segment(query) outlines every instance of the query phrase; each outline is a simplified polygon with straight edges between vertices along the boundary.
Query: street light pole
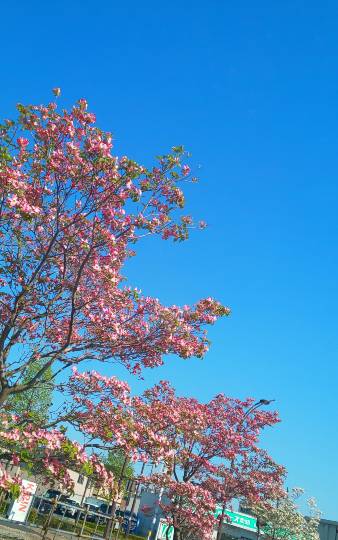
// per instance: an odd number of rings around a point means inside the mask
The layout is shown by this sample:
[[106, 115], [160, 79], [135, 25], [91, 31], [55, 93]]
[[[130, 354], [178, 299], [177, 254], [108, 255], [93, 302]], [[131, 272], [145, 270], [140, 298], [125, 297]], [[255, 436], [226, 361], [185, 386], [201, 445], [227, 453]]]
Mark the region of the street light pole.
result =
[[[261, 399], [255, 403], [246, 411], [241, 420], [239, 423], [239, 427], [243, 425], [244, 420], [248, 417], [248, 415], [257, 409], [262, 406], [268, 405], [275, 400], [271, 400]], [[220, 540], [221, 539], [222, 529], [226, 507], [226, 503], [223, 503], [222, 510], [219, 519], [219, 524], [218, 524], [216, 540]], [[230, 470], [231, 470], [234, 464], [234, 459], [232, 459], [230, 465]]]

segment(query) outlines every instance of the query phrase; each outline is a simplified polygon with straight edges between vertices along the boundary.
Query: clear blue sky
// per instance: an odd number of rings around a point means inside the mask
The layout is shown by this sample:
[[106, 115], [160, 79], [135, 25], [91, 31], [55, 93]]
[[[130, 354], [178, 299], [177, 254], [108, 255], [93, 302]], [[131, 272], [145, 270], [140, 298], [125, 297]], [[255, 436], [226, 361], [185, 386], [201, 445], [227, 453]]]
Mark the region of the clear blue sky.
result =
[[310, 495], [315, 495], [326, 517], [338, 520], [338, 442], [337, 419], [338, 391], [338, 117], [338, 3], [332, 0], [220, 1], [73, 1], [45, 2], [33, 1], [3, 3], [1, 7], [1, 88], [0, 117], [10, 117], [16, 102], [44, 102], [51, 99], [50, 88], [61, 86], [65, 105], [80, 97], [87, 97], [101, 127], [113, 131], [118, 155], [124, 153], [149, 164], [152, 156], [163, 152], [175, 144], [184, 144], [191, 151], [201, 182], [188, 192], [188, 210], [209, 223], [208, 231], [194, 234], [189, 242], [181, 245], [147, 242], [127, 270], [132, 284], [168, 303], [187, 303], [212, 294], [233, 308], [232, 317], [211, 329], [212, 348], [204, 361], [169, 360], [165, 368], [146, 373], [147, 385], [160, 378], [170, 378], [180, 392], [207, 399], [220, 390], [237, 397], [275, 398], [283, 421], [263, 439], [273, 456], [289, 469], [288, 485], [302, 485]]

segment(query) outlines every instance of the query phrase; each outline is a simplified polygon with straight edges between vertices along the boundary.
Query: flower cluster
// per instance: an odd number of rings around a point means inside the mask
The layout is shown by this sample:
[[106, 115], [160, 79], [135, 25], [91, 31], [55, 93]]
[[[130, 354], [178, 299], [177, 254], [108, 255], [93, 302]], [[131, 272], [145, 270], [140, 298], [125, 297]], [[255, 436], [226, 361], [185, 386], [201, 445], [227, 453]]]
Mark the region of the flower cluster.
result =
[[[156, 299], [144, 296], [136, 289], [126, 285], [122, 270], [128, 258], [135, 254], [135, 244], [148, 233], [163, 238], [185, 239], [193, 223], [190, 216], [179, 215], [185, 201], [181, 186], [191, 171], [184, 162], [184, 149], [176, 146], [170, 154], [159, 157], [155, 167], [147, 168], [126, 157], [113, 155], [112, 136], [95, 126], [95, 116], [87, 110], [87, 102], [82, 98], [71, 110], [58, 111], [56, 102], [46, 106], [18, 105], [19, 117], [16, 122], [6, 121], [0, 128], [0, 237], [2, 248], [0, 255], [0, 368], [7, 383], [0, 382], [0, 398], [14, 386], [19, 390], [18, 383], [29, 365], [38, 360], [45, 364], [36, 377], [36, 383], [48, 367], [56, 363], [68, 366], [87, 360], [122, 363], [133, 373], [139, 373], [143, 366], [152, 367], [162, 364], [164, 355], [172, 353], [184, 358], [203, 355], [209, 347], [204, 328], [230, 311], [211, 297], [200, 301], [193, 307], [164, 306]], [[53, 92], [57, 98], [61, 92], [57, 87]]]
[[[62, 431], [54, 429], [50, 430], [42, 429], [29, 425], [25, 427], [16, 424], [20, 423], [20, 417], [1, 415], [0, 443], [2, 462], [14, 466], [23, 464], [35, 473], [41, 475], [45, 482], [57, 482], [65, 491], [72, 492], [74, 487], [73, 482], [67, 470], [72, 467], [93, 477], [98, 485], [102, 485], [106, 489], [111, 489], [114, 484], [114, 476], [107, 471], [100, 460], [95, 454], [87, 455], [83, 446], [74, 441], [70, 441]], [[0, 473], [0, 486], [8, 490], [15, 486], [20, 487], [21, 483], [20, 475], [11, 476], [1, 464]]]
[[217, 504], [230, 504], [236, 497], [253, 504], [281, 492], [284, 468], [275, 463], [267, 453], [258, 446], [260, 433], [266, 427], [275, 425], [279, 420], [276, 412], [253, 409], [253, 399], [239, 400], [219, 394], [207, 403], [202, 403], [193, 398], [178, 397], [173, 388], [167, 381], [162, 381], [138, 396], [131, 396], [129, 386], [114, 377], [105, 377], [95, 372], [80, 373], [75, 369], [70, 382], [72, 400], [76, 405], [68, 419], [79, 432], [86, 435], [88, 446], [99, 444], [104, 450], [122, 449], [125, 455], [132, 459], [150, 462], [162, 462], [165, 470], [142, 480], [165, 489], [166, 495], [161, 507], [166, 517], [178, 530], [200, 531], [203, 536], [210, 535], [214, 522], [214, 510]]

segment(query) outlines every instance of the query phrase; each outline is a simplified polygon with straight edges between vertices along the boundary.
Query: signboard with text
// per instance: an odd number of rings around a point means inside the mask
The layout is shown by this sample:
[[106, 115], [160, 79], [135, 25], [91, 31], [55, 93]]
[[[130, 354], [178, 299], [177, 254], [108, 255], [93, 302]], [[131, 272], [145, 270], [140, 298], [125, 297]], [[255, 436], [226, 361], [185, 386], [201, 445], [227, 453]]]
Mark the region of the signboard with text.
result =
[[156, 540], [172, 540], [174, 531], [172, 526], [171, 525], [168, 532], [168, 524], [164, 519], [160, 519], [158, 528], [156, 536]]
[[37, 484], [33, 482], [26, 480], [22, 480], [21, 492], [18, 498], [14, 501], [9, 514], [8, 519], [15, 521], [24, 522], [27, 516], [32, 500], [37, 488]]
[[[237, 512], [233, 512], [226, 509], [224, 517], [224, 523], [234, 526], [242, 528], [253, 532], [257, 532], [257, 519], [253, 516]], [[222, 511], [221, 508], [217, 508], [215, 515], [217, 517], [219, 517]]]

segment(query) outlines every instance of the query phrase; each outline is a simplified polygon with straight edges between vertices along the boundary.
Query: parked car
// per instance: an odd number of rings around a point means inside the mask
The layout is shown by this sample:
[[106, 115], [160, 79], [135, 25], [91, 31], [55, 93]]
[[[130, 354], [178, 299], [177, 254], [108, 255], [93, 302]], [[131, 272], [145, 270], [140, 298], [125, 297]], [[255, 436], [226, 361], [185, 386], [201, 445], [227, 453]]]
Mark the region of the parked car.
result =
[[111, 515], [112, 507], [112, 505], [108, 505], [107, 503], [102, 503], [99, 507], [99, 511], [103, 514], [107, 515]]
[[50, 489], [46, 491], [46, 492], [43, 496], [43, 498], [52, 499], [54, 499], [60, 496], [61, 495], [61, 491], [53, 489]]
[[49, 490], [41, 497], [36, 497], [34, 503], [34, 507], [38, 509], [38, 513], [47, 514], [51, 511], [54, 499], [58, 499], [58, 501], [55, 508], [54, 513], [71, 518], [76, 519], [81, 508], [80, 504], [76, 501], [66, 495], [61, 494], [61, 492], [57, 490]]
[[53, 489], [49, 489], [41, 496], [37, 496], [34, 498], [33, 507], [39, 510], [39, 512], [43, 513], [47, 513], [50, 511], [52, 503], [51, 501], [61, 496], [61, 492], [58, 490]]
[[126, 532], [128, 528], [129, 532], [131, 532], [135, 530], [139, 523], [139, 519], [137, 514], [133, 512], [132, 515], [130, 511], [126, 510], [125, 511], [117, 510], [116, 513], [117, 517], [121, 517], [123, 521], [121, 526], [123, 531]]
[[86, 521], [96, 523], [101, 521], [100, 518], [100, 506], [92, 504], [86, 503], [84, 505], [85, 510], [82, 510], [80, 514], [80, 519], [84, 519], [86, 515]]
[[[128, 521], [129, 523], [129, 532], [135, 530], [139, 522], [139, 518], [137, 514], [133, 512], [131, 516], [130, 510], [123, 510], [117, 509], [115, 515], [116, 515], [117, 521], [121, 521], [121, 528], [125, 533], [128, 527]], [[101, 505], [100, 510], [103, 514], [111, 516], [112, 510], [112, 505], [108, 505], [105, 503]]]
[[76, 519], [78, 516], [81, 506], [77, 501], [64, 495], [61, 495], [58, 503], [55, 510], [55, 513], [71, 518]]

